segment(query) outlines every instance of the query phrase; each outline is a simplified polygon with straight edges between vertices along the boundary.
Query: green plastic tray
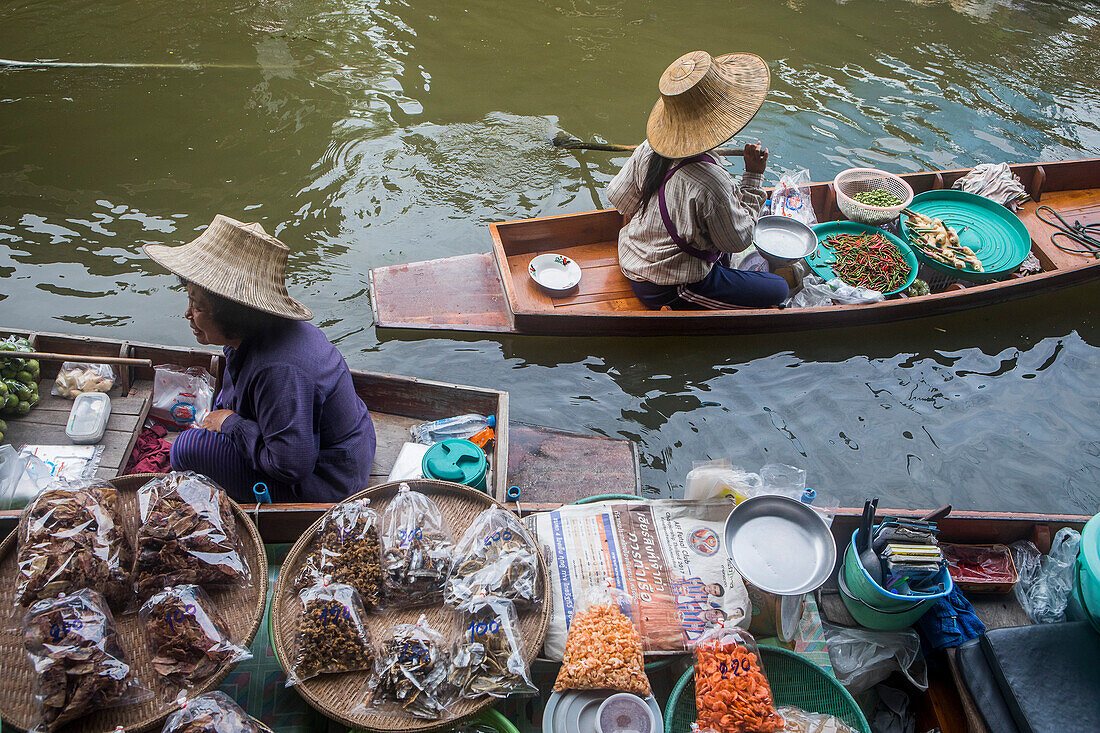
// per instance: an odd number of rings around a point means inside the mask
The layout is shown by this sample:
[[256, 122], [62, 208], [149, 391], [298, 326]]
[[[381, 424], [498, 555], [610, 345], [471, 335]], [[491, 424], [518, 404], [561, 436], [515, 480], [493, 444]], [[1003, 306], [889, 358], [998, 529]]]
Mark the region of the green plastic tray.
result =
[[919, 264], [910, 246], [894, 235], [881, 229], [855, 222], [846, 221], [840, 222], [835, 221], [818, 224], [812, 228], [818, 240], [818, 247], [809, 257], [805, 258], [808, 265], [815, 273], [827, 281], [837, 276], [832, 267], [825, 263], [833, 259], [832, 251], [823, 245], [827, 237], [842, 234], [880, 233], [899, 250], [910, 269], [909, 275], [900, 288], [883, 294], [886, 295], [896, 294], [908, 288], [916, 278]]
[[[812, 662], [786, 649], [761, 646], [760, 651], [763, 665], [777, 706], [794, 705], [805, 710], [833, 715], [862, 733], [872, 733], [866, 719], [853, 698], [838, 681]], [[694, 677], [694, 669], [688, 669], [680, 679], [669, 697], [665, 712], [665, 733], [689, 733], [696, 717]]]
[[[982, 263], [983, 273], [969, 268], [954, 268], [925, 255], [917, 246], [912, 248], [920, 260], [933, 269], [957, 277], [974, 281], [992, 280], [1018, 270], [1030, 250], [1030, 236], [1025, 226], [1015, 214], [1003, 206], [987, 198], [970, 193], [951, 189], [943, 189], [917, 194], [908, 208], [925, 216], [939, 218], [959, 233], [960, 244], [971, 248]], [[902, 215], [901, 234], [908, 241], [909, 233]]]

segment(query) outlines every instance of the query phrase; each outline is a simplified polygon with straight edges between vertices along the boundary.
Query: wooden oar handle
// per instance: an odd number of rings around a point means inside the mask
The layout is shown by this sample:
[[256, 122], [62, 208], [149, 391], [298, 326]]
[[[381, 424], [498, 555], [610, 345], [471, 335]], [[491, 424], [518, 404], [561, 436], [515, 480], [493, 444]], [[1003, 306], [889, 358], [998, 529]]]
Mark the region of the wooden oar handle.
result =
[[[555, 138], [553, 142], [554, 146], [565, 149], [575, 149], [614, 152], [633, 152], [638, 145], [625, 145], [598, 143], [589, 143], [573, 138]], [[709, 151], [723, 157], [740, 156], [744, 155], [743, 149], [717, 148]]]
[[97, 363], [130, 366], [136, 366], [153, 367], [151, 359], [83, 355], [74, 355], [46, 352], [6, 351], [0, 351], [0, 359], [9, 358], [39, 359], [89, 363]]

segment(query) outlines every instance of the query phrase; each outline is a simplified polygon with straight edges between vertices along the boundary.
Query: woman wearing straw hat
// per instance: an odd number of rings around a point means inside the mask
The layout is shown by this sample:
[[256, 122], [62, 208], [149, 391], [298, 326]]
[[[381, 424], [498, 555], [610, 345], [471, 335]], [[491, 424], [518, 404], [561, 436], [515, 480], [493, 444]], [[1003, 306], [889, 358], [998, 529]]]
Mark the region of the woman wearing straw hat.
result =
[[741, 271], [728, 267], [729, 254], [742, 251], [752, 244], [753, 230], [766, 198], [762, 185], [768, 152], [757, 144], [744, 145], [745, 173], [737, 184], [714, 155], [706, 153], [739, 132], [757, 112], [768, 90], [770, 77], [766, 63], [756, 55], [740, 53], [714, 57], [699, 50], [683, 56], [667, 68], [659, 82], [660, 97], [649, 116], [646, 138], [608, 187], [608, 198], [626, 219], [618, 240], [619, 265], [639, 299], [650, 308], [695, 309], [722, 309], [741, 306], [762, 307], [776, 305], [788, 297], [788, 285], [780, 276], [766, 272]]
[[273, 501], [335, 502], [367, 486], [376, 446], [374, 427], [367, 408], [355, 392], [345, 359], [318, 328], [308, 323], [312, 311], [289, 296], [284, 282], [288, 248], [255, 223], [247, 225], [220, 214], [198, 238], [183, 246], [145, 245], [146, 254], [184, 280], [189, 298], [185, 314], [199, 343], [223, 346], [227, 363], [213, 411], [195, 428], [184, 431], [172, 445], [170, 456], [172, 470], [193, 470], [213, 478], [237, 500], [253, 501], [253, 486], [264, 482]]

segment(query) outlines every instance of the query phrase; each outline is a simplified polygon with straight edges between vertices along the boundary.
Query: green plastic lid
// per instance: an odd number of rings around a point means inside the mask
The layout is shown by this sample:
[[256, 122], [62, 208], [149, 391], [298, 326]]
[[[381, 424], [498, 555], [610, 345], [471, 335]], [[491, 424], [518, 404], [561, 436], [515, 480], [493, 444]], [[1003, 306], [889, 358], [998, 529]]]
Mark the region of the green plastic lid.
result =
[[425, 477], [460, 483], [484, 490], [487, 461], [484, 451], [477, 445], [465, 439], [447, 439], [429, 447], [422, 460], [422, 470]]

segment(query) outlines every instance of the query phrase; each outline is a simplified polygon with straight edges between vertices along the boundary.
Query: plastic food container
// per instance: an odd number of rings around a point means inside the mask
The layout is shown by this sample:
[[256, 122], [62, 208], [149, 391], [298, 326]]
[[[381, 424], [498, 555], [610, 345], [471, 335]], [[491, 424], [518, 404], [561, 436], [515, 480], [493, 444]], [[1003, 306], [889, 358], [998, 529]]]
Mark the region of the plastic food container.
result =
[[487, 459], [483, 450], [472, 442], [464, 439], [447, 439], [431, 446], [425, 453], [422, 460], [422, 470], [425, 478], [429, 478], [460, 483], [486, 492]]
[[656, 725], [655, 716], [645, 700], [635, 695], [628, 693], [619, 693], [610, 696], [602, 702], [598, 709], [597, 716], [597, 733], [654, 733]]
[[940, 543], [953, 581], [963, 592], [1004, 594], [1011, 592], [1018, 579], [1018, 575], [1009, 548], [1003, 544], [981, 545], [971, 545]]
[[108, 394], [95, 392], [87, 392], [77, 396], [71, 409], [66, 428], [66, 434], [75, 444], [94, 444], [99, 442], [103, 437], [111, 411], [111, 402]]

